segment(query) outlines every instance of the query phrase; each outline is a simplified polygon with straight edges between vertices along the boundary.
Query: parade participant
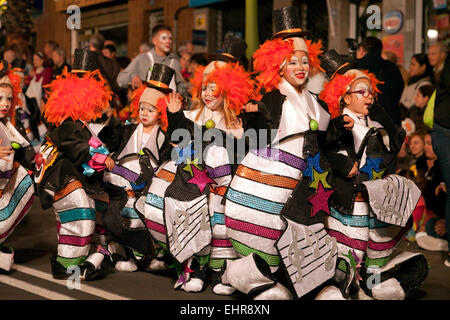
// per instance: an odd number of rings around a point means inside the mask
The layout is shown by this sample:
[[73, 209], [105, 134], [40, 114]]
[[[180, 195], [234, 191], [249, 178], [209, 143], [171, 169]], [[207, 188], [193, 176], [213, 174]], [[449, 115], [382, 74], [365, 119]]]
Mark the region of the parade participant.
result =
[[[161, 170], [171, 170], [174, 175], [173, 181], [163, 189], [164, 226], [167, 232], [168, 244], [167, 249], [177, 262], [182, 264], [181, 275], [174, 287], [191, 292], [200, 292], [204, 287], [208, 266], [214, 270], [218, 271], [226, 259], [235, 259], [234, 251], [227, 237], [224, 222], [224, 208], [222, 203], [223, 197], [232, 175], [237, 141], [243, 138], [245, 129], [250, 127], [257, 128], [266, 126], [266, 118], [253, 106], [249, 106], [245, 113], [241, 111], [254, 94], [254, 83], [235, 57], [242, 55], [246, 46], [245, 42], [238, 38], [230, 38], [224, 44], [224, 53], [208, 55], [210, 62], [206, 68], [198, 68], [194, 76], [193, 109], [188, 111], [181, 110], [181, 104], [172, 98], [168, 104], [168, 135], [177, 146], [178, 157], [164, 166]], [[146, 201], [155, 206], [156, 202], [154, 184], [152, 184]], [[229, 287], [222, 288], [215, 283], [214, 292], [220, 294], [228, 294]], [[176, 129], [184, 129], [188, 137], [181, 141], [176, 136]], [[203, 140], [198, 143], [197, 138]]]
[[9, 273], [14, 262], [14, 252], [12, 248], [3, 245], [8, 236], [12, 233], [17, 225], [25, 216], [29, 211], [33, 202], [35, 189], [29, 170], [33, 168], [34, 151], [26, 138], [18, 132], [8, 118], [14, 119], [14, 111], [19, 102], [20, 84], [20, 78], [8, 68], [8, 63], [4, 60], [0, 62], [0, 195], [1, 193], [0, 204], [0, 273]]
[[[394, 174], [396, 155], [401, 147], [406, 135], [403, 129], [396, 126], [383, 108], [376, 103], [377, 87], [378, 81], [374, 75], [366, 71], [355, 69], [356, 63], [348, 62], [333, 50], [328, 52], [321, 57], [321, 65], [331, 79], [320, 94], [320, 98], [327, 103], [333, 118], [345, 114], [353, 119], [354, 125], [351, 130], [342, 130], [338, 141], [333, 148], [325, 153], [332, 167], [335, 189], [330, 198], [330, 212], [326, 219], [327, 233], [337, 240], [338, 261], [335, 278], [345, 299], [356, 293], [359, 286], [368, 295], [378, 299], [396, 299], [409, 298], [427, 276], [427, 263], [423, 255], [404, 252], [392, 259], [394, 251], [412, 224], [411, 216], [419, 200], [420, 192], [416, 185], [409, 179]], [[380, 271], [378, 281], [373, 277], [376, 270]]]
[[[76, 266], [81, 269], [81, 279], [92, 279], [99, 275], [110, 260], [110, 256], [103, 246], [107, 244], [105, 230], [101, 223], [100, 211], [105, 211], [108, 199], [101, 186], [102, 172], [105, 168], [105, 162], [108, 152], [86, 123], [101, 116], [103, 110], [108, 104], [111, 98], [111, 92], [98, 71], [98, 53], [76, 48], [72, 72], [64, 71], [62, 75], [50, 83], [47, 89], [49, 98], [43, 109], [43, 116], [51, 126], [45, 137], [36, 160], [37, 173], [35, 179], [41, 204], [44, 210], [53, 207], [56, 214], [58, 238], [57, 255], [50, 258], [53, 277], [59, 279], [68, 277], [71, 273], [69, 267]], [[95, 248], [90, 244], [100, 244]], [[91, 248], [94, 252], [90, 255]]]
[[[172, 90], [168, 86], [174, 74], [174, 70], [164, 65], [156, 63], [151, 70], [151, 74], [148, 81], [134, 92], [131, 107], [132, 117], [138, 117], [138, 122], [134, 124], [125, 124], [118, 119], [112, 121], [100, 131], [99, 137], [106, 145], [109, 151], [113, 153], [106, 163], [108, 169], [104, 175], [104, 182], [108, 185], [107, 189], [110, 196], [109, 208], [103, 215], [103, 220], [107, 229], [120, 245], [125, 247], [126, 255], [118, 258], [124, 260], [115, 262], [116, 271], [134, 271], [148, 267], [153, 253], [153, 247], [148, 230], [143, 221], [134, 208], [135, 202], [142, 194], [146, 194], [155, 172], [163, 161], [170, 158], [170, 150], [171, 146], [165, 136], [165, 131], [167, 130], [166, 97]], [[115, 253], [112, 247], [110, 251]], [[117, 257], [113, 253], [113, 258]]]
[[[254, 70], [258, 73], [257, 80], [266, 93], [261, 101], [270, 110], [272, 126], [276, 134], [270, 138], [270, 145], [250, 151], [239, 166], [226, 194], [225, 219], [228, 236], [241, 259], [231, 262], [224, 269], [224, 278], [235, 288], [257, 299], [280, 299], [299, 298], [333, 276], [333, 263], [337, 260], [331, 237], [327, 236], [323, 226], [323, 215], [328, 209], [327, 198], [333, 192], [327, 162], [321, 153], [321, 141], [329, 125], [330, 115], [305, 87], [309, 75], [319, 70], [320, 43], [314, 43], [302, 37], [307, 33], [300, 29], [298, 10], [294, 7], [286, 7], [273, 11], [273, 21], [276, 32], [272, 39], [265, 42], [254, 54]], [[309, 254], [313, 249], [314, 243], [314, 255]], [[252, 274], [247, 270], [255, 270]]]

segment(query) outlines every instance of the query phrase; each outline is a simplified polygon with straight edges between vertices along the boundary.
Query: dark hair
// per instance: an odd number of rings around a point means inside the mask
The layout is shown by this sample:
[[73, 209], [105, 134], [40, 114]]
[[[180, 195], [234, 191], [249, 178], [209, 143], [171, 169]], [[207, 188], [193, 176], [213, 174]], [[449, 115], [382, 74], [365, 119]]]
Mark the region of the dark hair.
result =
[[371, 36], [364, 38], [358, 46], [358, 48], [361, 47], [366, 51], [369, 53], [374, 53], [380, 55], [381, 55], [382, 50], [383, 46], [381, 40], [375, 37]]
[[435, 89], [434, 86], [430, 85], [425, 85], [418, 88], [419, 92], [423, 95], [421, 96], [427, 97], [431, 97]]
[[417, 54], [413, 55], [411, 59], [415, 59], [420, 66], [425, 65], [426, 67], [424, 74], [419, 76], [413, 77], [407, 82], [409, 83], [413, 83], [424, 77], [429, 77], [432, 83], [434, 83], [435, 78], [434, 77], [434, 73], [433, 68], [430, 63], [427, 55], [422, 53]]
[[111, 53], [116, 53], [116, 47], [114, 45], [110, 44], [109, 44], [105, 46], [104, 45], [104, 49], [108, 49]]
[[52, 40], [50, 40], [45, 43], [53, 49], [51, 50], [54, 50], [58, 48], [59, 46], [59, 45], [56, 41]]
[[208, 63], [208, 61], [205, 53], [196, 53], [191, 56], [191, 61], [195, 62], [200, 65], [202, 66], [206, 66]]
[[101, 50], [104, 48], [104, 44], [105, 40], [103, 36], [104, 35], [98, 34], [94, 34], [96, 35], [92, 36], [89, 42], [96, 50], [96, 51], [100, 51]]
[[116, 59], [122, 69], [124, 69], [128, 66], [131, 61], [128, 57], [117, 57]]
[[171, 28], [168, 26], [163, 24], [159, 24], [155, 26], [154, 26], [151, 31], [151, 38], [152, 38], [159, 32], [165, 30], [172, 32]]
[[34, 52], [33, 56], [36, 55], [42, 59], [43, 60], [45, 60], [45, 56], [41, 51], [37, 51], [35, 52]]

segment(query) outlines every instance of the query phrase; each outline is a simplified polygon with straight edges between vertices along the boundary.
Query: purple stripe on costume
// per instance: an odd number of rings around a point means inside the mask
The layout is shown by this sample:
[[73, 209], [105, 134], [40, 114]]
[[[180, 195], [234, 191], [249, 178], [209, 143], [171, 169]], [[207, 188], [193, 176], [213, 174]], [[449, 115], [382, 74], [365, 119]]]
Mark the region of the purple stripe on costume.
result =
[[279, 149], [271, 148], [265, 148], [261, 149], [257, 149], [251, 150], [252, 153], [263, 158], [273, 161], [278, 161], [303, 171], [306, 167], [306, 161], [301, 158], [291, 154]]
[[10, 179], [11, 178], [13, 174], [13, 170], [9, 170], [4, 172], [2, 171], [0, 171], [0, 178]]
[[206, 167], [208, 172], [209, 177], [213, 179], [221, 177], [232, 174], [231, 173], [231, 166], [227, 164], [216, 168], [213, 168], [208, 166]]
[[111, 172], [116, 174], [124, 178], [129, 181], [135, 182], [139, 177], [139, 175], [128, 169], [124, 167], [116, 164]]

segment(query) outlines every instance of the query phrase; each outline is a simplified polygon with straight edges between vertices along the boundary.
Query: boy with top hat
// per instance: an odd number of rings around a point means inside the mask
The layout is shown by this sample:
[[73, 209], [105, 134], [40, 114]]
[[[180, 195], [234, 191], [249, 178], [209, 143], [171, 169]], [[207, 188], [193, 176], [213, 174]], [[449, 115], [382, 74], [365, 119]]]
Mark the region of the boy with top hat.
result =
[[166, 98], [172, 89], [168, 86], [174, 74], [174, 70], [167, 66], [156, 63], [150, 71], [151, 73], [149, 80], [134, 92], [131, 105], [132, 117], [137, 117], [138, 122], [134, 124], [124, 124], [117, 118], [99, 132], [99, 137], [112, 153], [106, 164], [108, 169], [105, 173], [103, 178], [110, 196], [110, 201], [108, 209], [103, 216], [103, 221], [107, 229], [119, 244], [124, 246], [126, 252], [121, 256], [114, 255], [116, 244], [110, 243], [110, 250], [113, 254], [113, 258], [121, 259], [115, 265], [116, 270], [129, 272], [147, 268], [153, 255], [153, 248], [149, 232], [144, 222], [143, 216], [138, 214], [134, 207], [136, 200], [142, 195], [146, 195], [153, 178], [154, 173], [165, 160], [169, 159], [171, 146], [165, 136], [167, 128]]
[[[343, 296], [347, 298], [357, 291], [358, 284], [366, 294], [377, 299], [396, 299], [409, 298], [425, 278], [427, 273], [426, 259], [422, 255], [403, 252], [393, 259], [393, 252], [412, 224], [411, 215], [419, 199], [420, 192], [413, 182], [403, 177], [393, 174], [393, 163], [405, 137], [404, 130], [395, 126], [393, 122], [383, 109], [376, 103], [377, 87], [378, 81], [374, 75], [363, 70], [356, 69], [356, 64], [332, 50], [321, 56], [321, 64], [330, 79], [319, 96], [327, 103], [333, 118], [345, 114], [352, 118], [354, 124], [351, 130], [343, 130], [339, 132], [336, 143], [327, 151], [326, 156], [331, 164], [336, 189], [330, 198], [330, 214], [326, 218], [326, 231], [337, 241], [338, 262], [334, 279], [338, 284]], [[373, 281], [375, 272], [379, 274], [379, 282]]]
[[[102, 171], [106, 168], [105, 162], [109, 152], [87, 124], [91, 121], [101, 116], [102, 110], [108, 105], [112, 94], [98, 70], [98, 53], [83, 49], [75, 49], [74, 65], [71, 73], [64, 71], [62, 75], [45, 87], [50, 97], [43, 108], [43, 117], [51, 126], [43, 141], [39, 153], [36, 157], [36, 174], [35, 178], [42, 207], [45, 209], [53, 207], [56, 213], [58, 237], [57, 255], [50, 258], [54, 278], [65, 278], [69, 276], [68, 267], [76, 266], [81, 269], [81, 278], [88, 280], [99, 276], [110, 260], [109, 254], [104, 247], [107, 243], [105, 230], [101, 223], [100, 211], [106, 210], [108, 199], [101, 186]], [[101, 243], [97, 248], [92, 248], [92, 243]]]

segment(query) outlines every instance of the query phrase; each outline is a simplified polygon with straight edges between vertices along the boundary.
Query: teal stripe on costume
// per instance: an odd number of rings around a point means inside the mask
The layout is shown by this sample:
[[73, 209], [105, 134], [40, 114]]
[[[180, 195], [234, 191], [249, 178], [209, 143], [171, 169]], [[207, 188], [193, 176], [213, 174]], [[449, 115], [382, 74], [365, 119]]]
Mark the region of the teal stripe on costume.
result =
[[257, 197], [253, 195], [248, 194], [237, 191], [231, 188], [230, 187], [227, 194], [227, 198], [231, 201], [241, 205], [247, 207], [261, 211], [272, 214], [279, 214], [282, 209], [284, 205], [283, 203], [274, 202], [272, 201]]
[[367, 215], [361, 216], [345, 214], [338, 212], [335, 208], [331, 207], [330, 213], [332, 217], [338, 220], [343, 224], [347, 226], [356, 227], [382, 228], [388, 226], [387, 224], [380, 221], [373, 217], [368, 217]]
[[72, 209], [60, 212], [59, 215], [61, 222], [61, 223], [65, 223], [82, 220], [96, 220], [96, 214], [95, 209], [89, 208], [75, 208], [77, 209]]
[[164, 200], [163, 198], [151, 193], [148, 193], [146, 199], [146, 203], [150, 205], [160, 209], [163, 210], [164, 206]]
[[133, 208], [124, 207], [122, 210], [122, 216], [126, 218], [133, 219], [138, 219], [140, 218], [136, 212]]
[[0, 211], [0, 221], [2, 221], [8, 219], [14, 211], [20, 201], [33, 183], [31, 177], [27, 174], [22, 180], [14, 191], [14, 193], [11, 198], [7, 206], [1, 210]]
[[225, 223], [225, 215], [222, 213], [214, 212], [214, 214], [212, 218], [211, 219], [211, 226], [213, 226], [217, 224], [220, 225], [224, 225]]

